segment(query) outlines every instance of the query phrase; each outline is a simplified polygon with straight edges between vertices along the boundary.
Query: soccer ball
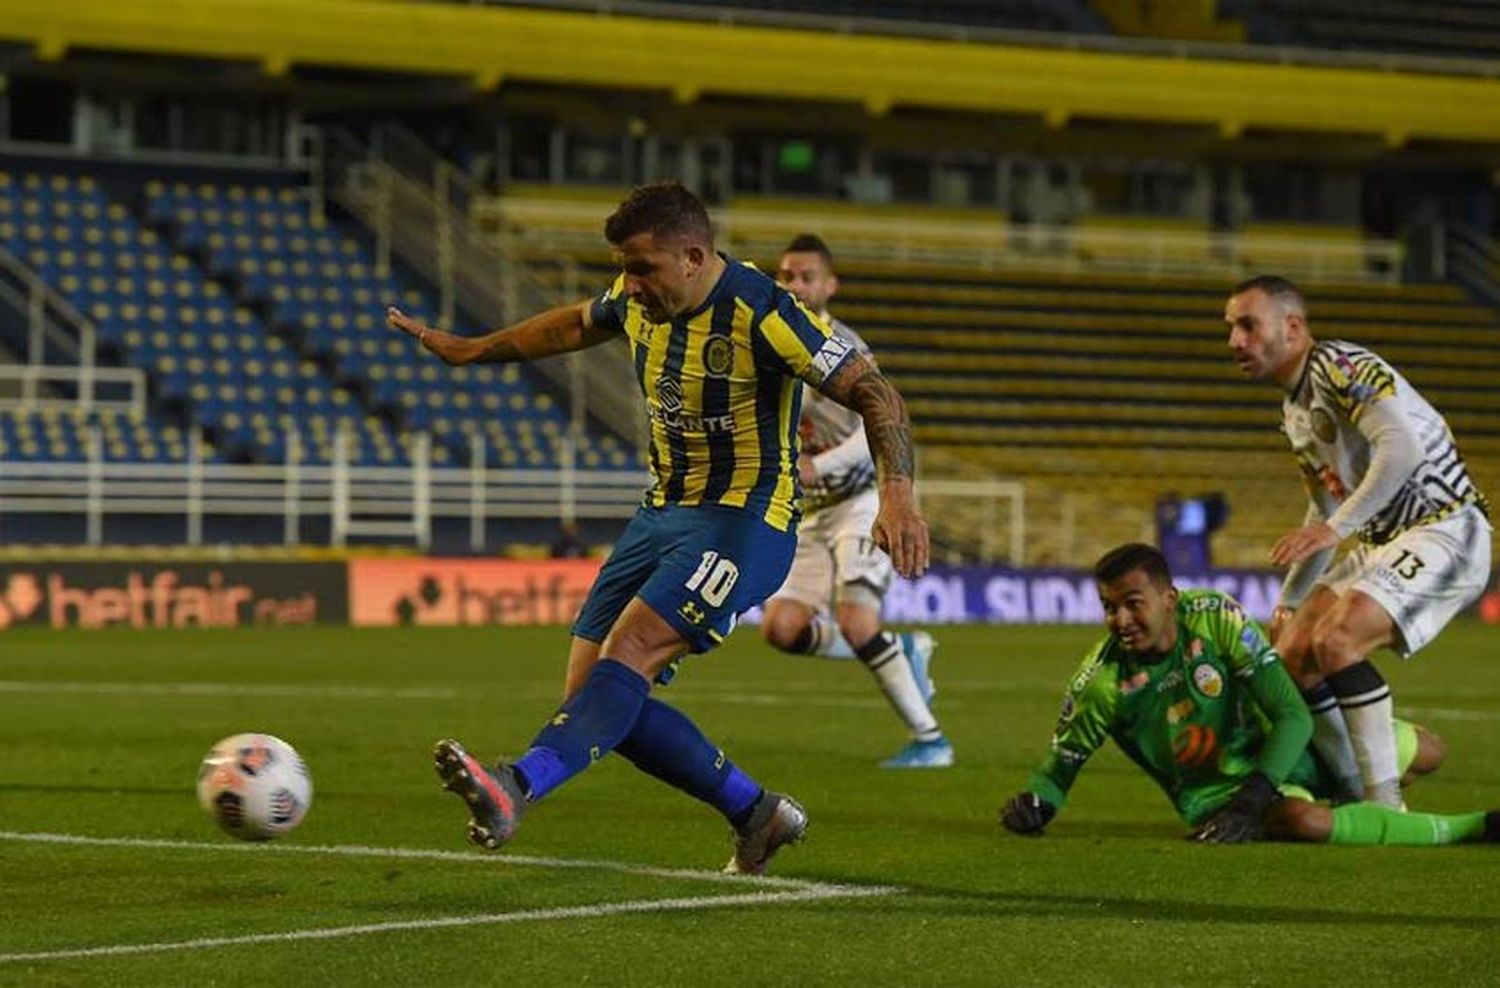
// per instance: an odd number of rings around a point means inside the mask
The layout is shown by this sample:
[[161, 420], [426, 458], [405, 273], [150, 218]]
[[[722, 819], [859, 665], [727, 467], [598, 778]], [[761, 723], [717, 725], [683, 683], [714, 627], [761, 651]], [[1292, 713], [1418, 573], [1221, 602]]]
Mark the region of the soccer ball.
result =
[[243, 733], [228, 737], [215, 744], [203, 761], [199, 771], [197, 788], [200, 805], [226, 833], [243, 840], [262, 841], [281, 836], [297, 827], [312, 804], [312, 780], [303, 760], [293, 747], [271, 734]]

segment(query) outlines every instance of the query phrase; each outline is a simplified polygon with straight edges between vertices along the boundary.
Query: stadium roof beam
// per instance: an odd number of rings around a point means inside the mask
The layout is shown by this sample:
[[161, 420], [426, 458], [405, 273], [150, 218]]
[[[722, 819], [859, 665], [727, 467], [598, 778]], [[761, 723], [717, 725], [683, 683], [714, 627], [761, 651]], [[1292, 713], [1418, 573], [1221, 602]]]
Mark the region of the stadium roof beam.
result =
[[311, 65], [465, 78], [497, 70], [509, 79], [692, 94], [694, 99], [717, 93], [762, 99], [849, 102], [883, 114], [902, 106], [994, 113], [1033, 113], [1053, 122], [1093, 116], [1128, 121], [1280, 129], [1500, 144], [1500, 79], [1347, 68], [1050, 49], [917, 38], [851, 35], [457, 3], [395, 3], [385, 0], [156, 0], [0, 0], [0, 38], [33, 44], [41, 54], [55, 58], [76, 47], [250, 61], [275, 71]]
[[66, 78], [87, 85], [95, 85], [112, 90], [155, 90], [179, 93], [196, 93], [206, 91], [249, 93], [280, 90], [280, 86], [266, 77], [256, 61], [149, 56], [115, 50], [78, 47], [69, 49], [66, 59], [59, 61], [43, 61], [21, 56], [13, 64], [7, 61], [12, 46], [7, 46], [6, 53], [0, 53], [0, 69], [46, 78]]

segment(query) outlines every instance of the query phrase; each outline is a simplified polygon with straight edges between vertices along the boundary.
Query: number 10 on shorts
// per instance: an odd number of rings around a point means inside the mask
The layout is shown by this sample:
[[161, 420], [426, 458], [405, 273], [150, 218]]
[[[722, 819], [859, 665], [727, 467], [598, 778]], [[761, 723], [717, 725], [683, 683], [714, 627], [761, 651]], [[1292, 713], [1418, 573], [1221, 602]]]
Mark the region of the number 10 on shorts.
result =
[[722, 605], [739, 577], [739, 569], [729, 558], [721, 558], [717, 551], [709, 550], [704, 552], [699, 566], [686, 582], [685, 586], [688, 590], [698, 592], [702, 599], [711, 606], [716, 607]]

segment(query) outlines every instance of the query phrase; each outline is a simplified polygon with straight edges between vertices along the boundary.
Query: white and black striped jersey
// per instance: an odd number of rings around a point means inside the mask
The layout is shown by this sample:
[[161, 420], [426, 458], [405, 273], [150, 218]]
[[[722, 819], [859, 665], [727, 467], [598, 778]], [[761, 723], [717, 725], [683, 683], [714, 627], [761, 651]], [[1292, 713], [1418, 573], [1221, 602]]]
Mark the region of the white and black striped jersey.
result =
[[[820, 465], [818, 482], [804, 486], [801, 507], [804, 512], [811, 512], [839, 502], [874, 485], [876, 477], [875, 465], [864, 439], [864, 425], [860, 414], [824, 396], [812, 387], [804, 385], [799, 428], [803, 453], [816, 457], [838, 448], [838, 455], [822, 458], [828, 463]], [[833, 317], [826, 321], [834, 333], [849, 342], [857, 352], [873, 359], [869, 347], [851, 328]]]
[[1362, 416], [1378, 403], [1391, 402], [1418, 448], [1404, 459], [1415, 464], [1404, 476], [1385, 478], [1373, 510], [1357, 529], [1361, 541], [1377, 545], [1386, 543], [1410, 528], [1436, 521], [1472, 504], [1488, 515], [1488, 503], [1473, 482], [1445, 419], [1395, 368], [1374, 352], [1350, 342], [1318, 341], [1312, 348], [1302, 377], [1283, 401], [1283, 427], [1315, 502], [1343, 505], [1365, 480], [1375, 451], [1359, 425]]

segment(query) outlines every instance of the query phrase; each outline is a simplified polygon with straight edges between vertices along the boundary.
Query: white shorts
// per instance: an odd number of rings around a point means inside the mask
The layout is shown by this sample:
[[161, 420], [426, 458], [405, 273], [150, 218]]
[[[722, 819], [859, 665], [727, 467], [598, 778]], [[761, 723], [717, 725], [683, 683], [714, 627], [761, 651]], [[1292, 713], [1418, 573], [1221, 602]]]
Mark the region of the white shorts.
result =
[[879, 508], [878, 493], [872, 488], [806, 516], [800, 525], [794, 561], [782, 586], [771, 598], [797, 601], [818, 613], [831, 613], [835, 602], [872, 603], [877, 609], [894, 575], [890, 557], [871, 540], [871, 528]]
[[1440, 521], [1410, 529], [1388, 543], [1378, 546], [1360, 544], [1317, 582], [1340, 595], [1353, 588], [1371, 597], [1387, 612], [1396, 627], [1400, 639], [1393, 645], [1398, 654], [1407, 658], [1431, 641], [1454, 616], [1480, 596], [1490, 579], [1492, 528], [1478, 508], [1470, 507]]

